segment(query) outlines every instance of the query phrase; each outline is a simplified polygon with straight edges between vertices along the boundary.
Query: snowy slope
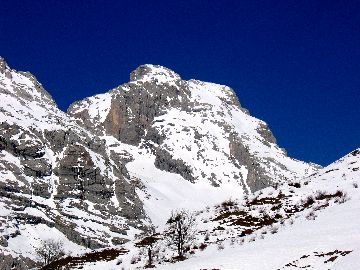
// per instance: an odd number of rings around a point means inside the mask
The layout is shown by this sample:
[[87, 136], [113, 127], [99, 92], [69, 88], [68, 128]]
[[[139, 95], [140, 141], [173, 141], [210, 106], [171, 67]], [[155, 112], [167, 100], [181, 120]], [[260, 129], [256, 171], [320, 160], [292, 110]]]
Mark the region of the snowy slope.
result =
[[[202, 211], [197, 212], [198, 228], [200, 232], [194, 245], [199, 247], [202, 242], [207, 245], [202, 251], [197, 248], [192, 248], [193, 254], [189, 254], [185, 261], [173, 263], [163, 262], [176, 253], [160, 248], [160, 255], [156, 265], [157, 269], [198, 269], [245, 270], [304, 269], [333, 269], [352, 270], [359, 269], [360, 263], [360, 219], [359, 215], [360, 205], [360, 174], [358, 169], [360, 165], [360, 150], [355, 150], [350, 154], [321, 170], [315, 175], [303, 179], [299, 182], [281, 185], [277, 189], [271, 188], [266, 188], [246, 198], [232, 201], [236, 204], [225, 210], [220, 206], [208, 207]], [[234, 226], [215, 218], [224, 213], [234, 212], [238, 209], [246, 211], [249, 216], [260, 216], [264, 210], [270, 217], [275, 213], [268, 207], [278, 205], [271, 205], [255, 203], [268, 198], [279, 198], [279, 194], [285, 195], [281, 200], [281, 208], [275, 211], [283, 216], [276, 222], [270, 225], [253, 226], [254, 232], [240, 236], [241, 226]], [[85, 265], [84, 269], [105, 269], [112, 269], [121, 261], [120, 266], [126, 269], [141, 269], [146, 262], [146, 254], [138, 255], [128, 254], [134, 258], [142, 257], [141, 261], [131, 264], [129, 259], [122, 257], [114, 261], [100, 264], [94, 263]], [[310, 195], [315, 200], [311, 205], [303, 207], [308, 200]], [[293, 214], [286, 209], [298, 209]], [[219, 224], [226, 229], [217, 231]], [[336, 195], [340, 190], [342, 195]], [[251, 207], [245, 207], [249, 202]]]
[[[360, 263], [360, 189], [356, 187], [360, 182], [360, 173], [358, 169], [360, 165], [360, 151], [356, 150], [345, 157], [323, 169], [317, 174], [302, 181], [309, 184], [295, 191], [298, 196], [305, 196], [316, 191], [324, 191], [331, 193], [341, 190], [347, 193], [347, 201], [340, 203], [332, 203], [324, 209], [316, 212], [314, 220], [302, 215], [294, 219], [293, 225], [288, 221], [279, 227], [278, 233], [267, 235], [261, 240], [261, 233], [255, 234], [255, 241], [246, 240], [240, 245], [225, 244], [225, 249], [219, 251], [215, 246], [206, 250], [185, 262], [158, 268], [161, 269], [270, 269], [344, 269], [359, 269]], [[352, 251], [348, 254], [340, 255], [341, 251]], [[334, 257], [334, 261], [327, 261]]]

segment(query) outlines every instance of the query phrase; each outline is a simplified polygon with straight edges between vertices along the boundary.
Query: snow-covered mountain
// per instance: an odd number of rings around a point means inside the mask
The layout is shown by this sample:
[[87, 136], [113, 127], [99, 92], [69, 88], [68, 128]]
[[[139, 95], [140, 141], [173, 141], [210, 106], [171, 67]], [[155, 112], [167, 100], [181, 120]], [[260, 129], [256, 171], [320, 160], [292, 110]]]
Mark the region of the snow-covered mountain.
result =
[[113, 136], [119, 143], [130, 145], [149, 150], [155, 158], [155, 167], [161, 170], [180, 175], [184, 179], [194, 183], [209, 183], [213, 186], [222, 186], [230, 183], [243, 188], [247, 192], [254, 191], [285, 179], [289, 180], [309, 174], [317, 167], [288, 158], [285, 152], [276, 145], [276, 141], [265, 122], [250, 116], [246, 109], [242, 108], [233, 90], [226, 86], [193, 80], [188, 81], [182, 80], [178, 74], [164, 67], [144, 64], [130, 74], [130, 82], [122, 85], [104, 94], [97, 95], [75, 103], [70, 106], [68, 113], [89, 129], [94, 131], [100, 136]]
[[[279, 196], [291, 209], [295, 209], [295, 204], [320, 183], [329, 183], [329, 191], [332, 187], [331, 177], [338, 173], [344, 179], [353, 178], [357, 171], [345, 166], [352, 154], [326, 169], [290, 158], [276, 143], [275, 139], [265, 122], [251, 116], [241, 105], [233, 90], [226, 86], [194, 80], [182, 80], [178, 74], [164, 67], [152, 65], [142, 65], [130, 74], [130, 81], [106, 93], [87, 98], [72, 104], [66, 113], [59, 110], [54, 101], [32, 74], [13, 70], [0, 58], [0, 189], [0, 269], [26, 269], [39, 266], [35, 251], [42, 241], [50, 238], [62, 240], [66, 251], [79, 256], [92, 250], [106, 248], [130, 250], [122, 258], [124, 267], [141, 267], [141, 260], [134, 264], [128, 263], [137, 250], [134, 246], [134, 237], [154, 224], [161, 232], [172, 210], [182, 208], [198, 212], [198, 221], [207, 220], [201, 231], [209, 231], [209, 251], [221, 237], [214, 233], [221, 220], [213, 221], [222, 209], [214, 206], [232, 198], [239, 207], [247, 200], [262, 193], [268, 196]], [[119, 258], [106, 262], [96, 262], [94, 266], [86, 265], [98, 269], [114, 269]], [[281, 207], [267, 212], [274, 215], [279, 214], [286, 221], [295, 216]], [[196, 264], [202, 257], [196, 253], [189, 261], [195, 269], [214, 266]], [[229, 233], [223, 236], [224, 246], [232, 236], [230, 230], [238, 231], [241, 236], [244, 228], [238, 225], [235, 229], [229, 226]], [[248, 205], [248, 219], [256, 209], [255, 205]], [[358, 155], [354, 154], [353, 166], [359, 167]], [[252, 232], [256, 232], [262, 228], [253, 223]], [[304, 182], [298, 190], [291, 185]], [[335, 204], [335, 196], [330, 198], [329, 206]], [[280, 187], [287, 196], [277, 194]], [[197, 241], [204, 241], [200, 232]], [[281, 221], [278, 215], [272, 223]], [[298, 215], [309, 211], [304, 209]]]
[[8, 269], [4, 266], [15, 265], [17, 269], [26, 269], [34, 264], [35, 258], [34, 251], [42, 239], [55, 237], [63, 240], [67, 249], [79, 251], [121, 244], [131, 239], [147, 223], [141, 202], [135, 190], [135, 184], [130, 180], [125, 167], [120, 158], [114, 158], [103, 140], [80, 125], [65, 113], [59, 110], [51, 97], [30, 73], [17, 72], [9, 68], [2, 58], [0, 64], [0, 120], [0, 217], [1, 269]]
[[[289, 269], [344, 270], [355, 270], [360, 268], [360, 219], [359, 215], [360, 205], [360, 149], [357, 149], [334, 163], [320, 170], [315, 174], [293, 182], [283, 183], [277, 186], [265, 188], [247, 196], [236, 199], [228, 199], [220, 204], [210, 205], [203, 209], [196, 211], [197, 235], [189, 250], [188, 258], [183, 261], [174, 261], [174, 253], [163, 244], [154, 249], [155, 254], [154, 258], [156, 269], [207, 269], [238, 270], [242, 269], [257, 270]], [[147, 262], [146, 254], [129, 242], [125, 245], [130, 251], [126, 254], [107, 261], [93, 261], [83, 262], [72, 269], [86, 269], [90, 270], [103, 269], [142, 269]]]

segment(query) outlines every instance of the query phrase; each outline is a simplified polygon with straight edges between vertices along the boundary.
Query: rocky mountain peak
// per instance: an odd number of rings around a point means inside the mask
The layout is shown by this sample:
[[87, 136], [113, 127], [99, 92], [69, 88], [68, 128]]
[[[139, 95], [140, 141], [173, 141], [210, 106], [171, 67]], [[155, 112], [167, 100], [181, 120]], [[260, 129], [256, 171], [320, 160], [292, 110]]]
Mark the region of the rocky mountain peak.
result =
[[156, 81], [162, 83], [172, 81], [176, 81], [181, 80], [181, 78], [178, 74], [171, 70], [165, 67], [158, 65], [146, 64], [138, 67], [138, 68], [131, 72], [130, 77], [130, 81]]
[[36, 106], [49, 107], [46, 109], [51, 109], [57, 105], [49, 93], [45, 90], [41, 84], [34, 75], [29, 72], [23, 72], [13, 69], [8, 65], [4, 59], [0, 57], [0, 95], [3, 99], [1, 100], [8, 106], [12, 106], [10, 100], [12, 96], [13, 102], [20, 102], [24, 106], [34, 109], [34, 105], [36, 104]]
[[6, 70], [4, 69], [8, 69], [9, 68], [4, 58], [0, 56], [0, 72], [2, 73]]
[[1, 74], [0, 76], [4, 76], [9, 79], [13, 78], [12, 77], [11, 74], [11, 70], [10, 68], [3, 57], [0, 56], [0, 74]]

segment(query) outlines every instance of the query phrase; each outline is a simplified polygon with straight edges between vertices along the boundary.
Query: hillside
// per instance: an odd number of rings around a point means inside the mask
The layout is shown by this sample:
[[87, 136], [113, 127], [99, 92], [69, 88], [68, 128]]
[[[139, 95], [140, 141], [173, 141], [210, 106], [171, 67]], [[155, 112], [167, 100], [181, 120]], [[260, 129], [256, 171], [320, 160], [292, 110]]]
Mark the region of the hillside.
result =
[[[345, 157], [321, 170], [316, 174], [305, 178], [300, 181], [281, 185], [276, 188], [266, 188], [246, 198], [235, 200], [227, 200], [224, 204], [211, 206], [197, 213], [197, 225], [200, 232], [190, 251], [189, 258], [182, 262], [164, 264], [173, 254], [163, 254], [160, 248], [157, 269], [230, 269], [234, 270], [247, 269], [317, 269], [339, 269], [346, 270], [359, 268], [360, 264], [360, 219], [358, 214], [360, 209], [360, 199], [359, 184], [360, 150], [355, 150]], [[91, 263], [85, 265], [85, 269], [113, 269], [120, 259], [105, 264]], [[144, 261], [132, 265], [130, 260], [120, 256], [124, 269], [135, 269], [144, 265]], [[140, 255], [132, 255], [134, 259]], [[142, 255], [143, 259], [147, 257]]]

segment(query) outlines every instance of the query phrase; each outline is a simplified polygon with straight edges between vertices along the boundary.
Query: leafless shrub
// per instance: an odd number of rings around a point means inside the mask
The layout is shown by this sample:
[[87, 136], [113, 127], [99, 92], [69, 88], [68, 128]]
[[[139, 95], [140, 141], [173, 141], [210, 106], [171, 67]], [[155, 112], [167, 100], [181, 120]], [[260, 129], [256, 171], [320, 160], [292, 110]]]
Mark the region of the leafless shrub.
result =
[[335, 199], [335, 203], [337, 203], [341, 204], [349, 200], [350, 198], [347, 194], [346, 192], [342, 191], [337, 191], [338, 197], [339, 198]]
[[192, 214], [185, 210], [178, 210], [172, 212], [170, 217], [167, 222], [167, 227], [165, 236], [168, 244], [175, 247], [177, 251], [179, 258], [183, 257], [185, 252], [185, 248], [193, 243], [196, 235], [196, 225], [195, 218]]
[[160, 247], [159, 248], [158, 244], [160, 240], [159, 234], [155, 233], [155, 229], [153, 227], [153, 229], [143, 235], [140, 241], [135, 244], [139, 249], [140, 247], [140, 251], [142, 255], [146, 255], [143, 253], [147, 253], [148, 261], [147, 267], [148, 266], [149, 267], [153, 265], [153, 259], [158, 256], [157, 255], [159, 251]]
[[315, 205], [317, 206], [313, 207], [313, 211], [318, 211], [325, 207], [327, 205]]
[[40, 245], [35, 251], [37, 256], [43, 263], [43, 265], [46, 265], [58, 259], [64, 255], [65, 255], [63, 247], [63, 242], [52, 239], [46, 239], [48, 240], [43, 240]]
[[279, 183], [275, 183], [271, 186], [276, 190], [279, 188]]
[[315, 198], [314, 200], [313, 196], [309, 195], [309, 196], [305, 198], [305, 199], [301, 201], [302, 206], [305, 208], [309, 207], [310, 206], [315, 203]]
[[358, 188], [358, 184], [355, 182], [354, 181], [353, 186], [354, 188]]
[[338, 197], [342, 197], [347, 194], [345, 193], [347, 192], [345, 192], [341, 190], [337, 190], [334, 195], [334, 196]]
[[259, 209], [259, 213], [264, 215], [265, 214], [267, 210], [266, 207], [260, 207]]
[[306, 217], [307, 220], [315, 220], [316, 216], [317, 215], [313, 212], [315, 211], [311, 211]]
[[130, 262], [131, 264], [135, 264], [142, 259], [139, 257], [141, 256], [135, 255], [131, 257]]
[[221, 208], [225, 210], [228, 210], [236, 206], [237, 204], [235, 200], [234, 202], [234, 200], [230, 198], [231, 199], [226, 200], [221, 203]]
[[315, 199], [318, 200], [322, 200], [328, 197], [327, 193], [324, 191], [322, 191], [318, 190], [315, 195]]
[[219, 250], [223, 250], [224, 248], [224, 246], [220, 241], [217, 245], [217, 249]]
[[292, 186], [296, 188], [300, 188], [301, 186], [300, 182], [292, 182], [294, 183], [289, 183], [289, 186]]
[[202, 242], [199, 246], [199, 249], [202, 251], [206, 249], [207, 248], [207, 244], [203, 243]]
[[209, 232], [206, 232], [204, 239], [206, 241], [208, 241], [210, 237], [210, 236]]

